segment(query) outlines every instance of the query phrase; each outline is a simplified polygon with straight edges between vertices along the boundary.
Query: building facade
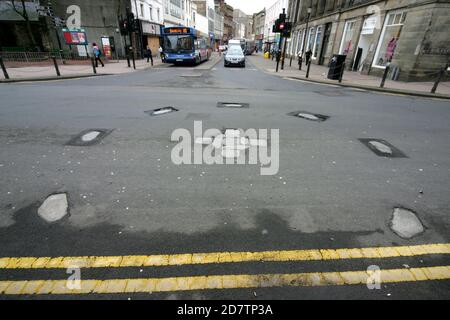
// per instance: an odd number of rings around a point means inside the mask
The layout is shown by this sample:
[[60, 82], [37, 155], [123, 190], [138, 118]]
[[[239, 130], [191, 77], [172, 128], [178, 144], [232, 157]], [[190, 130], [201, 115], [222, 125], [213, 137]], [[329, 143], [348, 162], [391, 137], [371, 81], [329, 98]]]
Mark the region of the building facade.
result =
[[215, 12], [215, 17], [214, 30], [214, 34], [216, 45], [216, 49], [218, 49], [218, 46], [222, 44], [223, 43], [222, 41], [224, 33], [224, 17], [220, 12], [216, 11]]
[[193, 2], [196, 4], [197, 8], [197, 14], [202, 16], [206, 18], [207, 20], [208, 25], [206, 34], [207, 34], [210, 39], [210, 43], [213, 44], [215, 41], [215, 25], [214, 27], [215, 21], [215, 7], [214, 0], [194, 0]]
[[263, 10], [253, 15], [253, 32], [255, 40], [256, 45], [259, 51], [262, 50], [263, 46], [264, 39], [265, 19], [266, 11], [264, 8]]
[[148, 45], [155, 56], [158, 54], [158, 49], [160, 45], [161, 28], [164, 22], [163, 9], [163, 5], [162, 0], [131, 0], [131, 10], [136, 18], [140, 20], [140, 32], [135, 34], [135, 39], [133, 44], [140, 53], [142, 57]]
[[[13, 47], [28, 50], [38, 50], [42, 51], [59, 50], [60, 45], [63, 51], [69, 51], [80, 56], [86, 56], [92, 52], [92, 43], [96, 43], [101, 47], [104, 41], [108, 40], [109, 44], [105, 51], [111, 52], [111, 56], [120, 57], [125, 55], [125, 39], [121, 36], [119, 28], [119, 15], [125, 16], [126, 6], [131, 7], [130, 0], [117, 0], [101, 1], [77, 0], [74, 7], [74, 1], [66, 0], [51, 1], [46, 0], [38, 1], [25, 1], [27, 12], [30, 18], [31, 35], [33, 39], [29, 39], [25, 21], [19, 16], [11, 14], [11, 1], [0, 1], [0, 7], [1, 47]], [[52, 17], [39, 15], [38, 10], [42, 10], [50, 6], [54, 16], [75, 24], [85, 31], [89, 46], [69, 46], [65, 44], [62, 32], [64, 24], [54, 26]], [[21, 1], [15, 1], [17, 8], [21, 11]]]
[[[357, 72], [380, 76], [384, 73], [386, 66], [390, 66], [389, 78], [407, 81], [424, 81], [436, 78], [436, 74], [449, 62], [450, 56], [450, 1], [410, 0], [397, 0], [375, 1], [371, 0], [349, 1], [317, 1], [297, 0], [292, 2], [289, 8], [289, 16], [295, 25], [289, 54], [311, 50], [313, 63], [327, 65], [334, 54], [341, 54], [346, 55], [346, 69]], [[305, 28], [308, 21], [308, 29]]]
[[266, 9], [265, 19], [264, 36], [264, 41], [266, 45], [266, 48], [272, 48], [276, 49], [280, 48], [280, 37], [278, 33], [273, 33], [273, 26], [281, 13], [282, 13], [284, 8], [288, 12], [289, 0], [277, 0], [272, 6]]
[[224, 28], [222, 42], [224, 44], [228, 43], [228, 40], [233, 38], [234, 34], [233, 35], [234, 25], [233, 16], [234, 12], [234, 8], [226, 3], [224, 0], [215, 0], [215, 3], [216, 11], [219, 11], [224, 17]]
[[163, 0], [164, 14], [164, 25], [167, 27], [184, 25], [185, 23], [185, 17], [184, 13], [185, 9], [185, 4], [184, 0]]
[[252, 39], [253, 23], [253, 17], [248, 15], [241, 10], [239, 9], [234, 9], [233, 15], [234, 27], [234, 37], [237, 38], [248, 39]]

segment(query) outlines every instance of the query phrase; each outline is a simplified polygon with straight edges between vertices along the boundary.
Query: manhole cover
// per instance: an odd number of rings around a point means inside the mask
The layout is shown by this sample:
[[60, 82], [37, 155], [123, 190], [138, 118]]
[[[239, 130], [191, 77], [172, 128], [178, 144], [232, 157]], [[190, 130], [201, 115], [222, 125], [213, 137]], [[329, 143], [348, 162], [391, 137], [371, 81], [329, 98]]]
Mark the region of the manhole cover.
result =
[[381, 139], [359, 139], [359, 141], [369, 148], [369, 149], [377, 155], [381, 157], [396, 158], [407, 158], [407, 156], [401, 151], [386, 141]]
[[316, 114], [304, 111], [295, 111], [297, 112], [292, 112], [288, 114], [288, 115], [304, 119], [311, 121], [319, 122], [323, 122], [330, 118], [328, 116], [320, 114]]
[[66, 145], [73, 146], [89, 146], [97, 144], [104, 138], [114, 130], [108, 129], [89, 129], [82, 132], [70, 140]]
[[248, 103], [244, 103], [226, 102], [218, 102], [217, 105], [218, 108], [249, 108], [250, 104]]
[[179, 110], [173, 107], [169, 106], [170, 107], [165, 107], [153, 110], [146, 111], [144, 112], [148, 114], [151, 116], [158, 116], [170, 113], [179, 111]]
[[349, 96], [343, 92], [336, 90], [331, 90], [329, 91], [313, 91], [316, 93], [320, 95], [331, 97], [334, 97]]

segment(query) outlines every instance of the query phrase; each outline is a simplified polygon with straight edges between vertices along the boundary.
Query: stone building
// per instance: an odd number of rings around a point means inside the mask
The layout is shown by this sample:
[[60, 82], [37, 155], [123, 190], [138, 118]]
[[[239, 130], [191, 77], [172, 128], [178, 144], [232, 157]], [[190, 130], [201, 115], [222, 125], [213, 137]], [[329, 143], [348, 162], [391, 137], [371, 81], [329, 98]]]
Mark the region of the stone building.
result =
[[253, 32], [258, 50], [262, 50], [263, 46], [264, 37], [265, 19], [266, 10], [264, 8], [263, 10], [253, 15]]
[[224, 17], [224, 27], [223, 34], [222, 43], [228, 43], [229, 39], [233, 38], [234, 34], [233, 33], [234, 27], [233, 16], [234, 12], [234, 8], [226, 3], [224, 0], [215, 0], [216, 11], [220, 12]]
[[[120, 56], [124, 54], [124, 40], [119, 31], [119, 26], [118, 15], [125, 15], [126, 6], [130, 7], [130, 0], [105, 0], [101, 1], [77, 0], [74, 7], [74, 1], [66, 0], [51, 1], [49, 0], [42, 0], [38, 1], [25, 1], [34, 37], [34, 46], [43, 51], [59, 50], [59, 44], [61, 44], [62, 49], [67, 52], [70, 48], [65, 43], [62, 33], [63, 25], [53, 26], [54, 20], [48, 16], [39, 16], [38, 12], [50, 7], [55, 17], [74, 22], [85, 30], [87, 39], [90, 44], [94, 42], [101, 45], [103, 39], [107, 37], [114, 46], [114, 55]], [[0, 4], [0, 11], [4, 8], [4, 13], [0, 12], [0, 19], [8, 19], [3, 26], [4, 21], [0, 21], [2, 30], [1, 34], [8, 34], [5, 43], [0, 44], [3, 47], [14, 47], [18, 50], [33, 50], [32, 45], [29, 40], [24, 26], [25, 22], [18, 15], [11, 15], [11, 1], [2, 1]], [[72, 51], [82, 56], [87, 54], [84, 46], [72, 46]], [[21, 6], [21, 1], [16, 1], [16, 6]], [[77, 18], [73, 18], [73, 13], [78, 13]], [[90, 46], [87, 50], [91, 51]], [[14, 32], [8, 32], [10, 30]]]
[[265, 40], [266, 48], [276, 49], [280, 48], [280, 37], [278, 33], [274, 33], [272, 28], [279, 16], [283, 11], [284, 8], [288, 12], [289, 2], [293, 2], [288, 0], [277, 0], [271, 7], [267, 8], [266, 7], [265, 24], [264, 38]]
[[131, 3], [131, 10], [136, 18], [138, 18], [140, 22], [140, 32], [134, 34], [135, 37], [134, 42], [141, 56], [145, 56], [145, 50], [149, 45], [153, 55], [157, 55], [160, 44], [161, 30], [164, 21], [162, 0], [133, 0]]
[[[367, 74], [380, 76], [384, 73], [386, 66], [390, 66], [389, 78], [405, 81], [422, 81], [434, 79], [439, 71], [449, 62], [450, 52], [450, 0], [387, 0], [383, 1], [363, 0], [292, 0], [289, 6], [288, 17], [294, 24], [294, 29], [288, 53], [293, 54], [312, 50], [312, 62], [321, 65], [327, 65], [334, 54], [341, 54], [346, 55], [346, 69]], [[308, 30], [305, 29], [308, 22]]]

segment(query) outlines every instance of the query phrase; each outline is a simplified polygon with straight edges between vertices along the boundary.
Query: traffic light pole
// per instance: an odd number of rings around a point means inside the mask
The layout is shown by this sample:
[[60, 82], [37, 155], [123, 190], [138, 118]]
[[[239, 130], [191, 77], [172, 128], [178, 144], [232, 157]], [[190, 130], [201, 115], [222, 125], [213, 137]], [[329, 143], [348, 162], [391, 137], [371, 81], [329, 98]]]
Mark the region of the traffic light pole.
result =
[[280, 45], [277, 51], [277, 55], [276, 57], [277, 61], [276, 68], [276, 72], [280, 71], [279, 70], [279, 66], [281, 58], [281, 54], [280, 49], [282, 48], [283, 38], [282, 34], [279, 35], [281, 35], [280, 38]]
[[282, 57], [281, 70], [284, 70], [284, 68], [286, 53], [287, 39], [286, 37], [282, 38], [284, 39], [283, 52]]

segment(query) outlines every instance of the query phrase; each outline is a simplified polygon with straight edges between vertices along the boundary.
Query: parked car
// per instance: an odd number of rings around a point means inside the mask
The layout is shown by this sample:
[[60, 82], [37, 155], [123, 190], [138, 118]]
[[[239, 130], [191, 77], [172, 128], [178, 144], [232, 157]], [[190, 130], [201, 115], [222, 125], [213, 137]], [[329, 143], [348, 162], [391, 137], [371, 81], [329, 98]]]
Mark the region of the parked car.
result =
[[232, 66], [240, 66], [245, 68], [245, 64], [246, 60], [244, 53], [241, 47], [239, 46], [230, 46], [224, 58], [224, 65], [225, 67]]

